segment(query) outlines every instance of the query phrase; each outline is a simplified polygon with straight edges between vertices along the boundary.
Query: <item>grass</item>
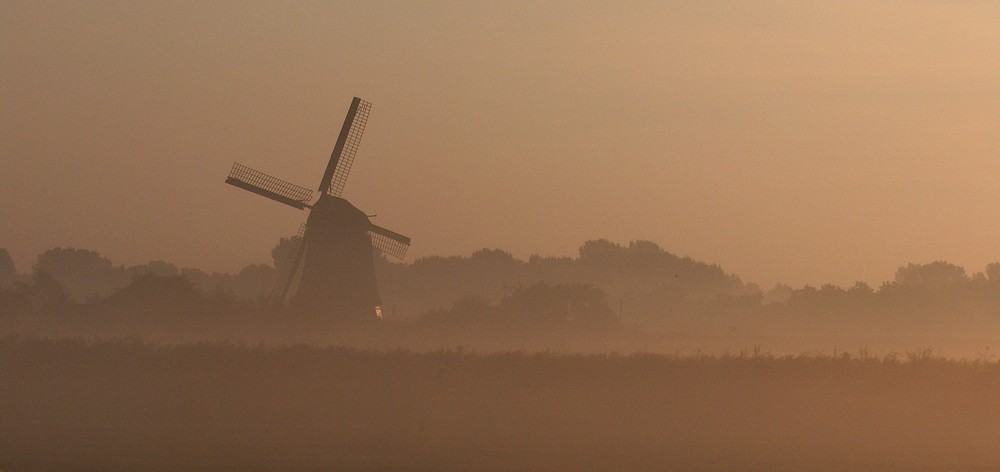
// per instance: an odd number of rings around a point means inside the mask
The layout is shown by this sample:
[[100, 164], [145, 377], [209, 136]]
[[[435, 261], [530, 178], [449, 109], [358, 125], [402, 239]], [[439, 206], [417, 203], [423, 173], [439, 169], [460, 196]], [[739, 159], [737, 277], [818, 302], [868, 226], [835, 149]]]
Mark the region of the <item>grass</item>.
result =
[[200, 344], [153, 346], [134, 340], [105, 341], [4, 339], [0, 349], [0, 470], [274, 470], [727, 470], [899, 470], [933, 468], [1000, 470], [1000, 401], [1000, 364], [992, 357], [958, 360], [942, 358], [927, 349], [877, 356], [867, 351], [773, 355], [759, 346], [729, 355], [581, 354], [502, 352], [367, 350], [337, 347]]

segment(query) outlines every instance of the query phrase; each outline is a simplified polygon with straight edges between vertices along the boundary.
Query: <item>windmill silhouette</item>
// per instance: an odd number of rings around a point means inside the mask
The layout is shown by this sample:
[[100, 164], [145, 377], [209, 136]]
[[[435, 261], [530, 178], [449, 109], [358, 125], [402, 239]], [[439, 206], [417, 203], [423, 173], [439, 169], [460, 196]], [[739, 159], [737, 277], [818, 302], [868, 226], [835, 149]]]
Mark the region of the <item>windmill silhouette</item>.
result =
[[283, 303], [296, 279], [300, 281], [291, 305], [309, 314], [328, 314], [341, 319], [358, 320], [381, 318], [381, 303], [375, 276], [373, 247], [390, 256], [402, 258], [410, 245], [410, 238], [371, 223], [368, 216], [341, 196], [367, 122], [371, 103], [354, 97], [318, 189], [321, 195], [313, 204], [312, 190], [282, 180], [235, 162], [225, 182], [300, 210], [309, 209], [307, 221], [300, 228], [287, 257], [274, 292], [277, 303]]

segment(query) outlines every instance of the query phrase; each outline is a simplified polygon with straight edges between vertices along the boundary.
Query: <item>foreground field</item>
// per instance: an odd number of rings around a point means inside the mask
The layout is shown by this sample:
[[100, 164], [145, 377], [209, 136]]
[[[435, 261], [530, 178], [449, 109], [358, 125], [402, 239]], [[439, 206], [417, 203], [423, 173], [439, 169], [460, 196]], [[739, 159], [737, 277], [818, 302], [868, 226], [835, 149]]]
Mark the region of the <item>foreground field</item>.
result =
[[1000, 364], [993, 361], [951, 361], [919, 353], [890, 358], [744, 355], [719, 357], [671, 357], [655, 355], [592, 355], [375, 352], [299, 346], [262, 348], [206, 344], [156, 348], [135, 342], [36, 341], [0, 340], [0, 470], [820, 470], [1000, 470]]

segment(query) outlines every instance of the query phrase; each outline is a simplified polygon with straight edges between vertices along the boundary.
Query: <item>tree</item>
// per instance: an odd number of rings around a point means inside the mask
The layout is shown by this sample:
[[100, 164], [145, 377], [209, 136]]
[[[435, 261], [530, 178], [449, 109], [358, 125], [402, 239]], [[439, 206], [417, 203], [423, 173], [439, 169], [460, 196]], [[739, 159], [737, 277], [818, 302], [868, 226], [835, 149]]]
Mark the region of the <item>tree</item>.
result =
[[967, 280], [965, 269], [959, 266], [943, 261], [936, 261], [928, 264], [915, 264], [911, 263], [904, 267], [900, 267], [895, 273], [895, 282], [901, 286], [937, 290], [947, 288], [963, 282]]
[[531, 324], [538, 323], [554, 325], [569, 325], [591, 327], [606, 327], [616, 324], [615, 313], [608, 303], [606, 294], [600, 289], [590, 284], [567, 284], [551, 285], [544, 283], [538, 283], [516, 290], [513, 295], [504, 299], [500, 306], [503, 316]]
[[510, 253], [497, 249], [492, 250], [484, 248], [473, 253], [469, 259], [470, 276], [477, 280], [481, 284], [489, 284], [495, 286], [513, 282], [519, 269], [523, 263], [514, 258]]
[[130, 284], [120, 289], [102, 301], [103, 306], [114, 309], [119, 309], [126, 313], [151, 313], [177, 315], [190, 315], [195, 314], [202, 308], [205, 297], [204, 293], [196, 289], [193, 283], [183, 275], [169, 276], [160, 276], [150, 273], [141, 273], [133, 276]]
[[855, 296], [864, 297], [874, 295], [875, 291], [870, 285], [863, 281], [858, 281], [847, 291]]
[[644, 240], [639, 240], [637, 241], [631, 241], [628, 247], [628, 251], [633, 258], [644, 259], [654, 259], [667, 253], [655, 242]]
[[130, 281], [124, 267], [114, 267], [109, 259], [105, 258], [95, 251], [70, 248], [56, 248], [47, 250], [38, 256], [34, 271], [40, 271], [48, 274], [66, 287], [73, 298], [79, 301], [83, 301], [91, 297], [108, 295], [117, 289], [125, 286]]
[[43, 310], [48, 310], [52, 308], [67, 305], [70, 301], [70, 296], [63, 284], [46, 272], [36, 270], [32, 276], [32, 296], [35, 304]]
[[992, 283], [1000, 283], [1000, 262], [995, 262], [987, 265], [986, 270], [986, 275], [988, 276], [988, 280]]
[[513, 294], [503, 299], [499, 305], [492, 305], [486, 300], [479, 297], [465, 297], [457, 301], [451, 310], [432, 309], [422, 313], [419, 318], [422, 323], [446, 326], [489, 330], [496, 328], [527, 332], [538, 330], [542, 331], [574, 327], [588, 329], [612, 327], [617, 323], [616, 314], [608, 304], [606, 294], [597, 287], [587, 284], [555, 284], [538, 283], [516, 289]]
[[129, 267], [127, 271], [130, 276], [133, 276], [141, 274], [151, 274], [166, 277], [180, 275], [180, 271], [175, 264], [163, 261], [155, 260], [143, 265]]
[[303, 239], [299, 236], [293, 236], [288, 238], [280, 238], [278, 242], [271, 251], [273, 267], [281, 273], [285, 273], [286, 265], [294, 263], [291, 256], [292, 250], [300, 246]]
[[786, 303], [791, 298], [794, 291], [791, 287], [785, 284], [778, 283], [770, 290], [763, 294], [762, 303], [765, 304], [777, 304]]
[[16, 277], [15, 265], [8, 251], [4, 248], [0, 248], [0, 289], [8, 287], [12, 284]]
[[488, 300], [478, 297], [471, 296], [460, 299], [454, 303], [453, 307], [449, 310], [437, 309], [431, 310], [421, 313], [418, 319], [419, 323], [434, 325], [446, 325], [450, 327], [467, 327], [472, 324], [481, 323], [494, 312], [495, 308], [489, 304]]
[[509, 253], [500, 249], [491, 249], [483, 248], [472, 253], [470, 257], [471, 263], [475, 265], [479, 265], [488, 268], [496, 268], [506, 269], [512, 266], [516, 266], [520, 263]]
[[623, 253], [623, 248], [619, 245], [604, 239], [586, 241], [579, 249], [579, 258], [581, 263], [600, 265], [605, 265], [621, 257]]
[[857, 281], [847, 292], [852, 302], [855, 309], [864, 306], [872, 301], [875, 296], [875, 291], [868, 283], [861, 281]]
[[272, 291], [278, 283], [276, 269], [268, 265], [260, 264], [251, 264], [246, 266], [237, 274], [231, 278], [230, 288], [235, 296], [240, 299], [251, 300], [270, 296]]

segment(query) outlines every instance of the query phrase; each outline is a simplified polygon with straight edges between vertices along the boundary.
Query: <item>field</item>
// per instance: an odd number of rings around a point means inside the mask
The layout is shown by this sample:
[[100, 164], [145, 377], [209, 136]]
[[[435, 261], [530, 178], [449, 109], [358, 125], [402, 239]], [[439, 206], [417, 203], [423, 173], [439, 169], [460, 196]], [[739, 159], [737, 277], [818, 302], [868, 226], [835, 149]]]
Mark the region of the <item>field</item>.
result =
[[0, 346], [0, 470], [708, 470], [1000, 470], [1000, 364], [992, 360], [947, 360], [922, 352], [879, 357], [864, 354], [773, 356], [754, 351], [724, 356], [688, 356], [592, 354], [371, 351], [331, 347], [198, 344], [153, 347], [136, 341], [101, 341], [5, 339]]

